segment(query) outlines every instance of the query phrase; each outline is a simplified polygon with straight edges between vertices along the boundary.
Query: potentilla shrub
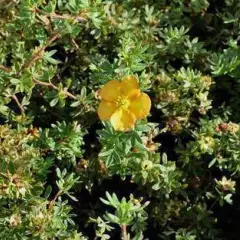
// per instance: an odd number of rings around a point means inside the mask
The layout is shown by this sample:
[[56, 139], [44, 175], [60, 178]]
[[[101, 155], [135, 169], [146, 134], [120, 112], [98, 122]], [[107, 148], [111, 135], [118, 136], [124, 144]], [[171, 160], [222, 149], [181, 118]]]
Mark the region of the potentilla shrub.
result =
[[196, 240], [237, 239], [239, 232], [235, 219], [239, 219], [238, 180], [240, 173], [240, 113], [239, 109], [240, 77], [240, 44], [239, 31], [240, 2], [236, 0], [161, 0], [157, 1], [131, 0], [122, 1], [118, 0], [0, 0], [0, 198], [0, 239], [78, 240], [117, 239], [130, 240], [157, 239]]

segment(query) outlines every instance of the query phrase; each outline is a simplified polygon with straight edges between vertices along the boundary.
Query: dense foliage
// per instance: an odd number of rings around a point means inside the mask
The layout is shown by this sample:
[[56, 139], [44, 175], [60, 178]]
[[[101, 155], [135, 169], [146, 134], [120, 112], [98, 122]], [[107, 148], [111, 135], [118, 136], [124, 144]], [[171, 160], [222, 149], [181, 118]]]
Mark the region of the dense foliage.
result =
[[[240, 0], [124, 0], [0, 0], [0, 190], [0, 239], [73, 240], [121, 239], [126, 240], [160, 239], [193, 240], [238, 239], [239, 212], [240, 140], [240, 37]], [[114, 128], [110, 121], [100, 121], [97, 110], [102, 98], [100, 89], [112, 80], [120, 80], [128, 76], [134, 76], [142, 92], [151, 99], [151, 112], [145, 119], [146, 112], [132, 122], [133, 129]]]

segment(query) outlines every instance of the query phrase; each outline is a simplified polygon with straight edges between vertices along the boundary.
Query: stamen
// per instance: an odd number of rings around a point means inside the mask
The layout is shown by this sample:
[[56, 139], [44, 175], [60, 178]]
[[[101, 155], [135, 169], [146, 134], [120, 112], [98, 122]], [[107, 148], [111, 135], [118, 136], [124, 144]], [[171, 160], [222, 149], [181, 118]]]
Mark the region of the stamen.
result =
[[124, 96], [119, 96], [116, 102], [118, 107], [118, 108], [127, 109], [130, 103], [128, 98]]

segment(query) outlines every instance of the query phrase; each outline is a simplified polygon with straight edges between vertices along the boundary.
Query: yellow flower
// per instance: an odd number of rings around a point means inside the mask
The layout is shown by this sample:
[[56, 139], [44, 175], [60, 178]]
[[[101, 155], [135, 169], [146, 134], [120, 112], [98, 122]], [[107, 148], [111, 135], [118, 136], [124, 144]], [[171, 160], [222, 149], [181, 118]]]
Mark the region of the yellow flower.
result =
[[149, 114], [151, 106], [151, 101], [148, 95], [144, 93], [140, 92], [139, 85], [135, 76], [125, 76], [121, 82], [116, 80], [112, 80], [107, 83], [103, 87], [100, 91], [101, 102], [98, 108], [98, 115], [101, 120], [109, 120], [116, 131], [127, 131], [133, 128], [135, 124], [136, 120], [145, 118]]

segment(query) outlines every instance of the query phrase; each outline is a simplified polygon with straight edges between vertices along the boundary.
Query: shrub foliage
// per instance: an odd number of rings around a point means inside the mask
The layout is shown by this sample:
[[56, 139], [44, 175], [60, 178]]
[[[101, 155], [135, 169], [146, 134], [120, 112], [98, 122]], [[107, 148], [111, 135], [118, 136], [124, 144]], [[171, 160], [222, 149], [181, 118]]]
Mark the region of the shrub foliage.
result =
[[[238, 239], [224, 231], [235, 218], [226, 219], [225, 215], [228, 209], [237, 214], [239, 208], [237, 179], [240, 175], [240, 113], [239, 109], [240, 77], [240, 25], [239, 21], [240, 5], [239, 0], [148, 0], [11, 0], [0, 0], [0, 205], [0, 239], [68, 240], [105, 239], [139, 240], [148, 239], [179, 240]], [[120, 80], [127, 76], [136, 76], [140, 90], [150, 96], [152, 105], [149, 117], [136, 121], [134, 128], [129, 131], [115, 131], [110, 121], [100, 121], [97, 111], [101, 98], [100, 89], [111, 80]]]

